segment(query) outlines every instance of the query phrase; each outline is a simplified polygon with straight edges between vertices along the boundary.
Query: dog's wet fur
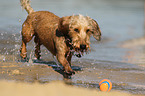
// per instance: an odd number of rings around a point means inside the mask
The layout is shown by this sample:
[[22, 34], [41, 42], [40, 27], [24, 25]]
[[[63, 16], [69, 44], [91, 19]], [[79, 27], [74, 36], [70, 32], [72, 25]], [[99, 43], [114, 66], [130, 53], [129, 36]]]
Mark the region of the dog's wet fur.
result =
[[90, 49], [90, 36], [93, 35], [96, 40], [100, 40], [101, 38], [101, 32], [98, 23], [94, 20], [87, 16], [79, 15], [75, 15], [63, 17], [61, 18], [52, 13], [48, 11], [37, 11], [35, 12], [30, 5], [29, 0], [20, 0], [22, 6], [28, 13], [27, 19], [25, 21], [22, 26], [22, 43], [20, 51], [21, 52], [20, 55], [24, 60], [27, 56], [26, 44], [35, 36], [34, 41], [36, 44], [35, 55], [37, 59], [40, 59], [40, 46], [43, 45], [56, 57], [59, 63], [63, 65], [64, 69], [63, 69], [66, 74], [69, 75], [75, 74], [71, 67], [71, 61], [72, 55], [76, 54], [76, 56], [81, 57], [82, 54]]

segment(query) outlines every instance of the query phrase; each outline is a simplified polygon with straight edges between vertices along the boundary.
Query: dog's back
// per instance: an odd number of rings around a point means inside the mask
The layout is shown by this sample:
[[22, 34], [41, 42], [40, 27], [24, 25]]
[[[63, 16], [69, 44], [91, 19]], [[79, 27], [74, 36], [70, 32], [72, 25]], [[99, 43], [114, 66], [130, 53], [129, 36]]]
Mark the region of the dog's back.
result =
[[[21, 0], [21, 6], [26, 10], [28, 14], [27, 18], [23, 24], [22, 27], [22, 46], [26, 46], [26, 43], [30, 41], [33, 37], [34, 35], [35, 37], [35, 43], [39, 45], [37, 49], [41, 49], [39, 48], [42, 43], [54, 56], [56, 52], [55, 51], [55, 46], [53, 42], [53, 39], [51, 38], [56, 38], [53, 36], [57, 36], [54, 34], [56, 34], [56, 30], [58, 27], [58, 23], [60, 18], [54, 14], [48, 11], [37, 11], [35, 12], [32, 8], [29, 3], [29, 0]], [[23, 47], [21, 49], [21, 57], [26, 58], [26, 49], [27, 48]], [[38, 59], [39, 57], [39, 52], [37, 52], [35, 51], [36, 54], [35, 55]], [[52, 47], [49, 47], [50, 46]]]
[[[54, 56], [56, 52], [54, 51], [56, 51], [55, 48], [54, 41], [56, 37], [56, 31], [58, 28], [59, 17], [50, 12], [46, 11], [39, 11], [32, 13], [30, 17], [32, 16], [33, 20], [32, 23], [33, 21], [33, 27], [35, 38], [35, 39], [39, 40], [40, 45], [43, 44]], [[39, 42], [34, 42], [37, 43]]]

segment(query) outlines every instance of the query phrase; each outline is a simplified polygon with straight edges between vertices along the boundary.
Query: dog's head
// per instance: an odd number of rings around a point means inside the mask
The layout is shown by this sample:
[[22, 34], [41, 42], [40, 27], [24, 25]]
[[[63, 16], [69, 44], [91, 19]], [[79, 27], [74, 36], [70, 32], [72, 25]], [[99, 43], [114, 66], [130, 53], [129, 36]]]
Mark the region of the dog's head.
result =
[[80, 15], [77, 15], [73, 16], [69, 16], [60, 18], [58, 29], [66, 38], [69, 38], [72, 44], [73, 48], [76, 52], [82, 53], [88, 51], [88, 50], [90, 47], [90, 37], [93, 33], [93, 35], [97, 40], [101, 40], [100, 39], [101, 34], [100, 29], [96, 21], [92, 19], [89, 17], [84, 16]]

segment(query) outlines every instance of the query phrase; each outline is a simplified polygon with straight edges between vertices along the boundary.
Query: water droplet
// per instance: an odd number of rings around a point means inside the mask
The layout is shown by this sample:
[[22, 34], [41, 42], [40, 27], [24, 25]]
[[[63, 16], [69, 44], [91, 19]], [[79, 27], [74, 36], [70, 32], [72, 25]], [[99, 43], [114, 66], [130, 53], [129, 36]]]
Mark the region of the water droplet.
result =
[[29, 59], [28, 63], [29, 63], [31, 66], [33, 62], [32, 59]]
[[3, 56], [3, 62], [5, 62], [6, 58], [5, 60], [5, 56]]
[[21, 22], [21, 19], [19, 19], [19, 22]]

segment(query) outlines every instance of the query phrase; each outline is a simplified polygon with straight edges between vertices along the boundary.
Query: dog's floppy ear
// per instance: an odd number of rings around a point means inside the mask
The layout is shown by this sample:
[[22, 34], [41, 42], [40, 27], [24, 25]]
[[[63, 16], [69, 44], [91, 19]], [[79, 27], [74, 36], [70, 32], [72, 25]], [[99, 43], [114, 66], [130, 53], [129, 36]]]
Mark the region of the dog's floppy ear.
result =
[[69, 27], [70, 21], [71, 16], [65, 16], [67, 17], [63, 17], [59, 19], [58, 30], [60, 32], [64, 35], [67, 35], [69, 31]]
[[92, 33], [94, 38], [99, 41], [101, 40], [101, 32], [100, 28], [98, 24], [94, 19], [90, 19], [90, 23], [92, 28]]

